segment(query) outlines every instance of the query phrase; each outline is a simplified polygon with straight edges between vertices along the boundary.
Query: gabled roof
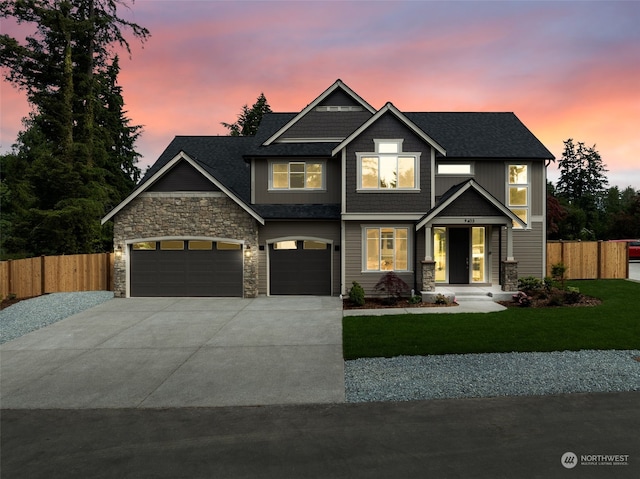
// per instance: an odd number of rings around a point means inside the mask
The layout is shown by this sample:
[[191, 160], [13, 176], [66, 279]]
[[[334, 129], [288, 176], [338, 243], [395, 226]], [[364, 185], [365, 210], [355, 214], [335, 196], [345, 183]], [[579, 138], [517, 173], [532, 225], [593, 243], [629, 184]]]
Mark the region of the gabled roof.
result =
[[[170, 149], [168, 148], [130, 195], [112, 210], [101, 220], [101, 224], [103, 224], [111, 219], [137, 197], [144, 192], [150, 189], [152, 185], [158, 181], [175, 166], [182, 161], [186, 161], [196, 170], [260, 223], [264, 225], [264, 220], [254, 209], [249, 206], [249, 202], [244, 199], [222, 181], [215, 176], [215, 169], [192, 158], [182, 150], [168, 161], [162, 161]], [[239, 169], [243, 169], [247, 166], [240, 160]], [[226, 175], [224, 178], [229, 182], [230, 176]]]
[[467, 191], [471, 189], [475, 191], [491, 205], [502, 215], [521, 225], [522, 227], [526, 227], [526, 224], [508, 208], [486, 190], [473, 179], [470, 179], [462, 183], [453, 186], [442, 196], [437, 204], [428, 212], [421, 219], [416, 226], [416, 230], [418, 230], [438, 217], [446, 208], [450, 206]]
[[384, 115], [388, 113], [392, 114], [427, 143], [436, 149], [436, 151], [443, 155], [447, 155], [445, 149], [419, 126], [397, 109], [392, 103], [389, 102], [367, 121], [357, 129], [343, 141], [332, 150], [332, 156], [334, 156], [348, 145], [352, 141]]
[[309, 112], [316, 108], [321, 102], [338, 89], [340, 89], [352, 98], [366, 110], [368, 110], [371, 114], [375, 113], [375, 109], [339, 79], [299, 113], [291, 119], [282, 127], [274, 133], [261, 144], [264, 146], [268, 146], [277, 141], [285, 132], [299, 121]]
[[512, 112], [408, 112], [404, 114], [419, 127], [433, 137], [446, 149], [448, 158], [467, 158], [544, 159], [553, 160], [554, 156]]

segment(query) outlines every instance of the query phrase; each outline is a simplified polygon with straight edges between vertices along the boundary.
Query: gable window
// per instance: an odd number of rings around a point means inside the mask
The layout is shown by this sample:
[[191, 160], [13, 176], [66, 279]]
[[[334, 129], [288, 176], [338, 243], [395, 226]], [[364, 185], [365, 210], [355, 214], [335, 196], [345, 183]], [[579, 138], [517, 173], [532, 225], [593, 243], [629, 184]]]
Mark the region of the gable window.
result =
[[369, 227], [364, 229], [363, 241], [364, 245], [363, 266], [363, 271], [409, 271], [409, 261], [408, 228], [380, 227]]
[[271, 163], [270, 189], [275, 190], [320, 190], [324, 188], [324, 164], [321, 162], [310, 162], [299, 161], [295, 162], [275, 162]]
[[420, 153], [402, 152], [402, 140], [374, 140], [375, 152], [357, 154], [358, 166], [358, 191], [383, 190], [417, 190], [419, 186], [419, 163]]
[[[515, 214], [525, 223], [529, 224], [529, 215], [530, 201], [529, 197], [530, 189], [530, 181], [528, 169], [528, 165], [518, 164], [509, 164], [507, 174], [508, 179], [507, 190], [507, 205], [511, 210]], [[518, 224], [514, 224], [514, 228], [523, 228]]]

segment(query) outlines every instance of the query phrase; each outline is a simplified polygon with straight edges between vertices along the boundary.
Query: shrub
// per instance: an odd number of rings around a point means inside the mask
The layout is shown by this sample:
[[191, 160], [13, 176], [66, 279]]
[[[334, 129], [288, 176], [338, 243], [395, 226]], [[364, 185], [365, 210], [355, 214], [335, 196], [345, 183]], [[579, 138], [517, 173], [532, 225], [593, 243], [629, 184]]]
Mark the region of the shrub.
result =
[[572, 287], [568, 287], [564, 295], [564, 302], [567, 304], [574, 304], [579, 302], [582, 296], [578, 288]]
[[410, 304], [418, 304], [422, 302], [422, 298], [420, 295], [416, 295], [414, 294], [408, 300]]
[[561, 288], [565, 290], [565, 275], [568, 268], [561, 262], [553, 265], [551, 271], [553, 279], [561, 284]]
[[442, 294], [437, 294], [434, 299], [434, 304], [444, 305], [448, 305], [450, 302], [447, 296], [446, 296]]
[[519, 293], [513, 295], [512, 297], [514, 302], [518, 303], [519, 305], [523, 307], [527, 307], [531, 306], [532, 302], [532, 297], [521, 291], [517, 292]]
[[378, 281], [374, 287], [375, 290], [381, 292], [386, 292], [387, 296], [387, 304], [393, 304], [404, 295], [408, 295], [410, 288], [395, 272], [388, 272]]
[[365, 292], [363, 288], [360, 284], [353, 280], [352, 287], [349, 291], [349, 298], [352, 303], [359, 306], [363, 306], [365, 303]]
[[536, 293], [544, 289], [544, 283], [539, 279], [532, 276], [521, 278], [518, 279], [518, 289], [528, 294]]

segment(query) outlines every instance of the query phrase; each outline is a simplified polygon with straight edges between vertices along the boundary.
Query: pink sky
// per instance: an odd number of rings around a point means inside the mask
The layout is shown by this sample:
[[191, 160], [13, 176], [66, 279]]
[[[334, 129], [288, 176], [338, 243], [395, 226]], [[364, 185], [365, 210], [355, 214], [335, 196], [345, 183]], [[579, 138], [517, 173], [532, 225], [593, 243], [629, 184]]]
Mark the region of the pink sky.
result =
[[[120, 82], [131, 123], [144, 125], [144, 132], [137, 144], [142, 168], [154, 162], [175, 135], [222, 135], [228, 132], [219, 122], [234, 122], [243, 104], [252, 105], [262, 91], [274, 111], [300, 111], [339, 77], [377, 109], [389, 101], [404, 111], [513, 111], [558, 158], [562, 156], [563, 140], [570, 138], [596, 146], [606, 165], [610, 186], [640, 188], [640, 28], [640, 2], [406, 2], [402, 1], [350, 2], [251, 2], [139, 0], [123, 16], [149, 29], [152, 36], [143, 48], [133, 41], [132, 57], [122, 56]], [[23, 94], [3, 81], [1, 89], [1, 151], [8, 152], [29, 109]], [[3, 22], [2, 32], [12, 34], [11, 22]], [[552, 165], [548, 174], [554, 182], [559, 175]]]

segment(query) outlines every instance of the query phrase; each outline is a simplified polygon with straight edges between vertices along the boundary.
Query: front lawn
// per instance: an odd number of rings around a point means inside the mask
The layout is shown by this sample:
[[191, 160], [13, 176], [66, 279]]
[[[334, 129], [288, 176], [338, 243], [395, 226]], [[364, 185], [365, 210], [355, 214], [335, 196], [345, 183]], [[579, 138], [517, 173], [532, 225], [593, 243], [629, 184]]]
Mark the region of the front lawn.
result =
[[604, 303], [594, 307], [512, 308], [496, 313], [424, 314], [420, 315], [408, 314], [389, 316], [355, 316], [343, 318], [343, 338], [344, 358], [348, 360], [363, 357], [390, 357], [402, 355], [415, 355], [541, 351], [556, 351], [590, 349], [607, 350], [640, 349], [640, 284], [623, 280], [568, 281], [568, 285], [579, 288], [581, 293], [602, 299]]

